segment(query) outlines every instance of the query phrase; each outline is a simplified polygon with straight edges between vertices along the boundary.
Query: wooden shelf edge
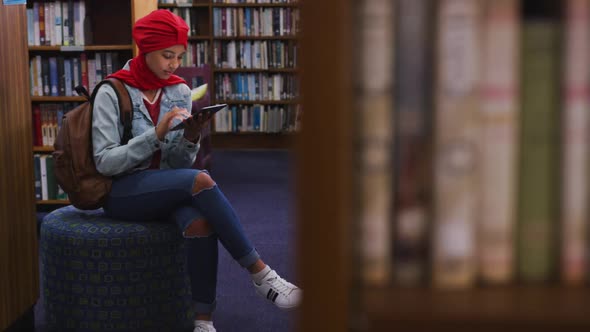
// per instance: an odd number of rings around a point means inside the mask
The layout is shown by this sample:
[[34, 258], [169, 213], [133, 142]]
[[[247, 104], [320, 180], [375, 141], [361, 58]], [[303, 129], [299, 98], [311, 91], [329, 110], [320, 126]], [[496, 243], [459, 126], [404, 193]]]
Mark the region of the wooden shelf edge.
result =
[[457, 290], [413, 289], [399, 288], [378, 288], [365, 290], [362, 296], [363, 309], [370, 324], [380, 325], [387, 321], [392, 326], [398, 324], [420, 324], [426, 322], [451, 325], [457, 323], [479, 326], [500, 325], [508, 322], [513, 325], [531, 326], [536, 325], [571, 326], [583, 326], [590, 330], [590, 316], [587, 309], [590, 305], [590, 287], [542, 286], [510, 286]]
[[283, 36], [215, 36], [215, 35], [211, 38], [214, 40], [218, 40], [222, 41], [226, 40], [230, 41], [241, 40], [297, 40], [300, 38], [299, 37], [295, 35]]
[[37, 52], [41, 51], [45, 51], [52, 52], [50, 51], [59, 52], [72, 52], [95, 51], [117, 51], [126, 50], [133, 51], [133, 44], [125, 44], [123, 45], [84, 45], [76, 46], [78, 45], [70, 46], [60, 46], [56, 45], [48, 46], [34, 46], [32, 45], [28, 47], [29, 51], [33, 51]]
[[269, 101], [265, 100], [265, 101], [260, 100], [256, 101], [238, 100], [216, 100], [216, 103], [232, 105], [252, 105], [256, 104], [267, 105], [294, 105], [299, 104], [299, 100], [287, 100], [273, 101]]
[[35, 204], [42, 205], [68, 205], [70, 204], [69, 200], [39, 200], [35, 202], [37, 203]]
[[34, 102], [84, 102], [88, 100], [84, 97], [78, 96], [31, 96], [31, 101]]
[[43, 152], [47, 153], [55, 151], [53, 146], [33, 146], [33, 152]]
[[224, 73], [263, 73], [267, 72], [278, 73], [297, 73], [299, 69], [293, 68], [269, 68], [265, 69], [255, 68], [212, 68], [213, 72]]
[[158, 8], [206, 8], [210, 7], [210, 4], [208, 3], [202, 3], [182, 4], [166, 4], [158, 3]]
[[253, 7], [291, 7], [291, 8], [295, 7], [299, 7], [299, 3], [297, 2], [281, 3], [221, 3], [213, 2], [212, 5], [213, 8], [220, 7], [218, 8], [227, 7], [238, 7], [242, 8]]

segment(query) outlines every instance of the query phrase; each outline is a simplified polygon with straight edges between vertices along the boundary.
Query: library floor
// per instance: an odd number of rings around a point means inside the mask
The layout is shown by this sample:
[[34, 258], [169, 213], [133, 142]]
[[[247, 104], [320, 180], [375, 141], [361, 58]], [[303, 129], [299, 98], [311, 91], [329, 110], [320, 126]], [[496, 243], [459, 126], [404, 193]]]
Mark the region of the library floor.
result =
[[[287, 279], [297, 284], [295, 266], [295, 229], [293, 211], [293, 198], [292, 155], [287, 151], [262, 150], [258, 151], [214, 151], [211, 174], [234, 207], [242, 222], [247, 233], [266, 263], [275, 269]], [[218, 303], [214, 318], [215, 326], [219, 332], [292, 332], [296, 313], [284, 313], [257, 295], [246, 272], [235, 263], [221, 245], [218, 278]], [[48, 332], [44, 325], [44, 312], [40, 300], [35, 307], [35, 332]]]

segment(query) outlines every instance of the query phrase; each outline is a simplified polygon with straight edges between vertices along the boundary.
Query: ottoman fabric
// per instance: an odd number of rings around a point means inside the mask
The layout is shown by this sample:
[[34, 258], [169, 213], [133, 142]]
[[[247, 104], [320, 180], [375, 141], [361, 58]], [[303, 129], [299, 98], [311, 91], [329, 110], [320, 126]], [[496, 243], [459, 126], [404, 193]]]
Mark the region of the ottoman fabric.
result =
[[89, 211], [78, 210], [71, 205], [53, 211], [45, 217], [41, 226], [40, 245], [42, 303], [45, 310], [48, 328], [60, 331], [66, 329], [81, 331], [173, 331], [191, 330], [193, 315], [191, 308], [190, 285], [185, 267], [184, 240], [175, 224], [164, 222], [132, 222], [108, 219], [102, 209]]

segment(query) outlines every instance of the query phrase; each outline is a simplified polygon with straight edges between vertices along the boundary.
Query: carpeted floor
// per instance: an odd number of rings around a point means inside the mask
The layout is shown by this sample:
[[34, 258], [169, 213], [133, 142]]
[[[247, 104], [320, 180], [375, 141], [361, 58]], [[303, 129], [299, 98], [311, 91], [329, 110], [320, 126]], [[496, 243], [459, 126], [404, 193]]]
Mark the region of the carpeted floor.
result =
[[[292, 155], [286, 151], [214, 151], [212, 175], [240, 217], [246, 232], [266, 263], [276, 270], [288, 280], [297, 284], [295, 265], [295, 228]], [[218, 291], [218, 305], [213, 319], [218, 332], [288, 332], [294, 330], [296, 312], [283, 312], [256, 294], [246, 271], [239, 267], [221, 245], [220, 252]], [[43, 310], [40, 300], [35, 309], [36, 332], [45, 332]]]

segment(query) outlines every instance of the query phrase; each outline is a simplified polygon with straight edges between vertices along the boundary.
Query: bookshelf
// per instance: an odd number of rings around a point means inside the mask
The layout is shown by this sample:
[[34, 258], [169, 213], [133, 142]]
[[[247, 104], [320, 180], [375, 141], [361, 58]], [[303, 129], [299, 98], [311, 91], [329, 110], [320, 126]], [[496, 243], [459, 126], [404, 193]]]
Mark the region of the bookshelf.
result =
[[[361, 150], [359, 116], [355, 98], [360, 100], [357, 82], [362, 75], [359, 56], [363, 49], [355, 41], [360, 39], [362, 27], [358, 20], [360, 2], [328, 0], [320, 2], [303, 2], [301, 6], [302, 16], [301, 61], [302, 105], [306, 111], [305, 121], [297, 141], [297, 159], [299, 241], [298, 268], [306, 294], [298, 325], [298, 331], [563, 331], [585, 331], [590, 329], [590, 318], [586, 312], [590, 302], [590, 290], [587, 286], [587, 277], [578, 285], [567, 285], [552, 274], [548, 280], [533, 282], [514, 278], [509, 282], [492, 286], [482, 284], [479, 279], [469, 286], [452, 289], [433, 287], [430, 272], [427, 281], [410, 287], [396, 286], [392, 278], [378, 285], [367, 285], [362, 278], [363, 258], [360, 253], [359, 220], [359, 189], [362, 179], [359, 173], [358, 156], [368, 151]], [[560, 7], [564, 1], [522, 1], [521, 18], [526, 19], [547, 15], [561, 25], [563, 20]], [[405, 80], [398, 80], [394, 84], [409, 84]], [[338, 109], [338, 117], [333, 116], [333, 109]], [[578, 52], [583, 52], [584, 47], [578, 44]], [[428, 182], [429, 189], [434, 186], [434, 182]], [[425, 149], [433, 148], [428, 143]]]
[[35, 204], [31, 178], [33, 171], [32, 159], [29, 151], [32, 144], [30, 128], [31, 116], [29, 95], [23, 92], [28, 91], [28, 81], [24, 73], [28, 72], [27, 35], [25, 5], [9, 5], [5, 3], [0, 6], [0, 48], [2, 52], [0, 90], [0, 139], [2, 143], [0, 147], [0, 205], [0, 264], [3, 268], [0, 290], [0, 330], [6, 330], [10, 327], [25, 330], [33, 330], [33, 307], [39, 295], [38, 245], [34, 212]]
[[[184, 18], [191, 28], [190, 32], [189, 43], [194, 45], [187, 55], [187, 66], [194, 65], [198, 66], [206, 63], [211, 65], [212, 103], [227, 103], [229, 111], [219, 112], [212, 124], [212, 144], [214, 148], [244, 149], [279, 148], [292, 147], [300, 101], [298, 97], [298, 80], [299, 70], [296, 62], [298, 45], [298, 3], [288, 1], [276, 3], [225, 3], [221, 1], [164, 1], [160, 0], [157, 7], [170, 10]], [[257, 62], [254, 54], [258, 54], [263, 60]]]
[[95, 84], [103, 77], [119, 69], [136, 54], [136, 48], [132, 41], [131, 32], [133, 22], [157, 7], [156, 0], [128, 0], [124, 1], [112, 0], [103, 1], [91, 0], [36, 0], [27, 3], [28, 53], [30, 60], [28, 70], [29, 75], [32, 124], [34, 135], [32, 148], [36, 181], [37, 210], [41, 211], [50, 210], [57, 206], [69, 204], [68, 200], [56, 190], [56, 183], [47, 176], [49, 190], [42, 190], [38, 183], [47, 184], [41, 181], [41, 171], [50, 168], [53, 144], [62, 114], [86, 100], [78, 95], [73, 88], [82, 83], [91, 91]]

